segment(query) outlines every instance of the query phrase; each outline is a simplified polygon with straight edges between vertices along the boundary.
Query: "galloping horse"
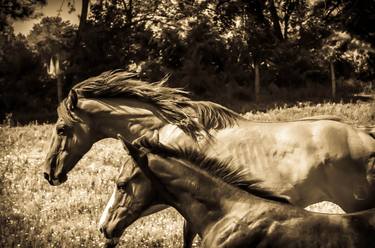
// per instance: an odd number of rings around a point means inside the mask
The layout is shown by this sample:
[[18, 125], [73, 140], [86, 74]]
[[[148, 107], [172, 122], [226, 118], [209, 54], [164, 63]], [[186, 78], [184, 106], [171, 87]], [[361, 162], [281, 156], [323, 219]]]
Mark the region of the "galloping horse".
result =
[[95, 142], [105, 138], [115, 138], [118, 132], [130, 141], [145, 135], [151, 136], [154, 131], [158, 129], [162, 144], [173, 144], [185, 147], [194, 147], [207, 154], [224, 160], [231, 159], [241, 172], [255, 175], [263, 180], [262, 185], [278, 193], [289, 196], [292, 203], [302, 207], [325, 200], [338, 204], [347, 212], [371, 208], [375, 206], [375, 148], [375, 140], [368, 134], [341, 122], [330, 120], [305, 119], [300, 121], [278, 122], [256, 122], [244, 119], [238, 114], [222, 106], [211, 102], [191, 101], [184, 90], [164, 86], [165, 80], [151, 84], [137, 79], [135, 74], [122, 71], [112, 71], [88, 79], [74, 86], [58, 108], [58, 118], [52, 136], [51, 146], [46, 158], [44, 176], [51, 185], [58, 185], [66, 181], [68, 173]]
[[[208, 157], [193, 149], [167, 147], [159, 143], [151, 142], [147, 139], [140, 142], [143, 146], [135, 146], [121, 138], [125, 148], [129, 153], [135, 163], [149, 180], [151, 184], [157, 193], [142, 200], [148, 203], [139, 207], [145, 210], [154, 204], [163, 203], [173, 207], [181, 214], [202, 237], [202, 247], [301, 247], [305, 248], [314, 247], [372, 247], [375, 243], [375, 209], [352, 214], [334, 215], [313, 213], [287, 203], [282, 196], [278, 196], [256, 185], [258, 180], [243, 174], [237, 167], [217, 159]], [[120, 174], [117, 184], [118, 188], [123, 191], [128, 191], [130, 185], [121, 181], [125, 178]], [[115, 225], [111, 230], [116, 230], [118, 214], [117, 209], [123, 206], [116, 205], [112, 212]], [[106, 228], [104, 228], [105, 235], [110, 236]], [[139, 208], [138, 213], [143, 212]]]

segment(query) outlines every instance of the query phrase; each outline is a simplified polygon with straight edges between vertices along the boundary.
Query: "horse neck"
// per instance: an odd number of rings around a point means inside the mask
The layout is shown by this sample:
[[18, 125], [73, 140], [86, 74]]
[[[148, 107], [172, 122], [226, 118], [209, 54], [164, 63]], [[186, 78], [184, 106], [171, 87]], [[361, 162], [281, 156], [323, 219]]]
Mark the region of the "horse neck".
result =
[[251, 195], [224, 182], [219, 179], [212, 176], [207, 172], [176, 159], [171, 158], [167, 159], [157, 156], [154, 159], [149, 157], [149, 168], [156, 177], [154, 180], [151, 178], [166, 204], [173, 206], [193, 227], [202, 237], [221, 219], [233, 209], [234, 205], [242, 205], [246, 201], [246, 210], [248, 210], [252, 199]]
[[118, 133], [125, 137], [126, 137], [128, 141], [131, 141], [145, 135], [151, 137], [155, 130], [159, 130], [159, 138], [162, 143], [167, 144], [172, 144], [180, 146], [187, 146], [196, 145], [196, 142], [188, 135], [175, 125], [165, 122], [156, 108], [149, 104], [134, 100], [129, 100], [119, 99], [85, 99], [81, 100], [81, 108], [90, 115], [92, 126], [96, 129], [99, 139], [110, 138], [116, 138]]
[[80, 100], [81, 108], [85, 110], [89, 115], [96, 130], [100, 138], [116, 138], [117, 134], [121, 134], [130, 141], [132, 141], [141, 136], [150, 134], [155, 130], [159, 130], [167, 124], [159, 115], [157, 109], [150, 105], [136, 100], [127, 100], [116, 98], [112, 99], [86, 99]]

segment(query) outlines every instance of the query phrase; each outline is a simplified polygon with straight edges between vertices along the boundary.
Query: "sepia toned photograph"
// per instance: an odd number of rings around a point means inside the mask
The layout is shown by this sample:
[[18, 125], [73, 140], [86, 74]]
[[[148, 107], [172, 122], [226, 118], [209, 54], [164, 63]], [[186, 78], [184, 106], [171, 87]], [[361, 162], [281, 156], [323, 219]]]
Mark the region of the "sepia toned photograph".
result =
[[0, 248], [92, 248], [237, 248], [242, 247], [297, 248], [375, 248], [375, 2], [370, 0], [0, 0]]

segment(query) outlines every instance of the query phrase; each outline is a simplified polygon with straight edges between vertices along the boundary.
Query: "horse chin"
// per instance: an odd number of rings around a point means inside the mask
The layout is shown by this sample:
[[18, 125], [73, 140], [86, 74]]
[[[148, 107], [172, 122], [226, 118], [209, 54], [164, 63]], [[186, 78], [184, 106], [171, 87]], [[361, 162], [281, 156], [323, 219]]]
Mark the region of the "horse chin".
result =
[[101, 231], [106, 239], [109, 240], [115, 240], [117, 239], [118, 241], [121, 236], [124, 230], [124, 228], [113, 228], [112, 230], [108, 230], [108, 228], [103, 228]]
[[129, 217], [125, 218], [120, 218], [107, 223], [107, 224], [102, 227], [101, 231], [107, 240], [108, 239], [115, 239], [121, 237], [122, 234], [128, 226], [130, 226], [133, 222], [139, 218], [139, 215], [133, 215], [130, 219]]
[[104, 248], [109, 248], [116, 247], [119, 242], [119, 239], [121, 238], [113, 238], [111, 239], [107, 239], [105, 243]]
[[50, 185], [54, 186], [58, 186], [62, 184], [67, 181], [68, 178], [67, 175], [61, 175], [57, 178], [54, 178], [48, 181]]

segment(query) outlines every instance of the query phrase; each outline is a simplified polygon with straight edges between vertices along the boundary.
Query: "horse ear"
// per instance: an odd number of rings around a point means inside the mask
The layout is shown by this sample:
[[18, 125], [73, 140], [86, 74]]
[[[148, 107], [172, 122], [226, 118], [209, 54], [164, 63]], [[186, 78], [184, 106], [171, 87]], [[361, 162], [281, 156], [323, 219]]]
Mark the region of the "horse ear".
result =
[[67, 98], [67, 106], [69, 110], [74, 110], [77, 106], [78, 101], [78, 97], [76, 91], [72, 89], [72, 91], [71, 89]]
[[154, 130], [152, 137], [150, 139], [151, 142], [155, 144], [159, 144], [160, 143], [159, 140], [159, 132], [158, 130]]
[[140, 137], [133, 141], [133, 144], [137, 146], [138, 147], [142, 147], [149, 148], [154, 146], [152, 145], [156, 145], [160, 144], [159, 139], [159, 132], [158, 130], [154, 130], [151, 137], [149, 137], [146, 135], [144, 135]]
[[129, 154], [133, 159], [135, 161], [140, 161], [141, 158], [145, 156], [145, 152], [138, 146], [134, 145], [128, 141], [120, 134], [117, 135], [117, 136], [120, 141], [121, 141], [123, 146], [125, 150], [127, 150]]

